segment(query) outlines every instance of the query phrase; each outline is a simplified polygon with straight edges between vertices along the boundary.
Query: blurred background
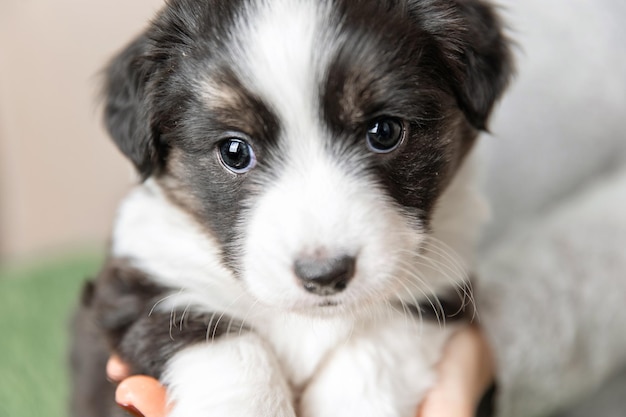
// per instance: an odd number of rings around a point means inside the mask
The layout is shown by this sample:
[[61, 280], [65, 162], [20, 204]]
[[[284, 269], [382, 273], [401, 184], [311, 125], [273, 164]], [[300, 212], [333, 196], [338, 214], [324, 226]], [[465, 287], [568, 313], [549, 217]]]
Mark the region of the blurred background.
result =
[[96, 272], [105, 254], [106, 243], [117, 203], [135, 180], [130, 166], [109, 141], [102, 127], [98, 96], [101, 70], [111, 56], [143, 28], [161, 5], [163, 0], [1, 0], [0, 5], [0, 335], [0, 416], [31, 417], [41, 416], [58, 417], [67, 416], [68, 362], [69, 317], [77, 301], [82, 282]]
[[[44, 408], [47, 416], [61, 416], [67, 387], [64, 376], [68, 316], [84, 278], [93, 275], [103, 257], [117, 202], [136, 180], [131, 168], [104, 134], [97, 98], [100, 81], [99, 73], [109, 58], [145, 26], [164, 0], [4, 0], [0, 2], [0, 336], [0, 416], [39, 416]], [[484, 138], [480, 147], [490, 157], [486, 165], [486, 185], [493, 202], [493, 217], [483, 246], [490, 247], [510, 229], [534, 218], [625, 163], [626, 151], [626, 3], [622, 0], [501, 0], [512, 38], [517, 41], [518, 77], [492, 119], [491, 135]]]
[[148, 22], [163, 0], [103, 1], [56, 0], [5, 0], [0, 3], [0, 260], [6, 262], [85, 245], [100, 245], [105, 241], [117, 202], [133, 179], [131, 168], [109, 142], [102, 128], [97, 97], [100, 83], [100, 71], [110, 57]]

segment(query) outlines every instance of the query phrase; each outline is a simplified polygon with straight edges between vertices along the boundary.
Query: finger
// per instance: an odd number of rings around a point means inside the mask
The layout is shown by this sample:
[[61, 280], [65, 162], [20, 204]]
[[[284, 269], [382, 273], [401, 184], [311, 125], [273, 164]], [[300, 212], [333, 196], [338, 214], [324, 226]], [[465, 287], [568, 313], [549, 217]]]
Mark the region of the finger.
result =
[[461, 331], [452, 337], [445, 353], [448, 359], [441, 364], [440, 368], [444, 375], [444, 382], [450, 383], [457, 381], [457, 388], [462, 390], [473, 405], [477, 405], [480, 400], [493, 381], [494, 375], [494, 367], [492, 353], [484, 336], [478, 327], [472, 326]]
[[475, 407], [467, 394], [463, 392], [462, 388], [451, 383], [444, 386], [437, 386], [431, 390], [423, 402], [418, 413], [418, 417], [473, 417], [475, 412]]
[[479, 401], [493, 380], [493, 365], [490, 349], [478, 328], [470, 327], [461, 331], [453, 336], [446, 347], [438, 368], [438, 381], [425, 398], [418, 415], [420, 417], [470, 417], [474, 415]]
[[106, 370], [107, 376], [110, 381], [118, 383], [130, 375], [130, 368], [116, 355], [112, 355], [109, 359], [106, 366]]
[[120, 383], [116, 391], [116, 402], [122, 407], [141, 416], [150, 417], [166, 417], [168, 412], [168, 408], [165, 389], [156, 379], [141, 375], [128, 377]]

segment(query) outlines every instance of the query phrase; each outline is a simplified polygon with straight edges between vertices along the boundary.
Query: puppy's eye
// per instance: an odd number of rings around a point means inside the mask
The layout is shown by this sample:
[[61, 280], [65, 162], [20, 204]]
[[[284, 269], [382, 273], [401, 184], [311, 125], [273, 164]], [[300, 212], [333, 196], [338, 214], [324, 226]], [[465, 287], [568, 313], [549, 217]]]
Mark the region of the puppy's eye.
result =
[[403, 140], [405, 132], [403, 124], [400, 120], [393, 118], [381, 118], [370, 123], [367, 130], [367, 142], [368, 146], [373, 152], [380, 153], [387, 153], [391, 152], [397, 148]]
[[253, 149], [249, 143], [239, 138], [228, 138], [218, 144], [218, 150], [221, 161], [226, 168], [235, 173], [240, 174], [250, 171], [256, 164], [256, 158]]

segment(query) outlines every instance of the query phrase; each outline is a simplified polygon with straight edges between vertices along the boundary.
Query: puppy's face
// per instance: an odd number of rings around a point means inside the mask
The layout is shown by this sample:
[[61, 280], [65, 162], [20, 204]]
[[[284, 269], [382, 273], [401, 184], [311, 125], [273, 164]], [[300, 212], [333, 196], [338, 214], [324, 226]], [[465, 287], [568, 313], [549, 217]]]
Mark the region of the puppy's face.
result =
[[350, 307], [416, 284], [415, 266], [438, 200], [484, 124], [494, 101], [506, 84], [510, 69], [508, 52], [492, 10], [481, 1], [422, 0], [375, 1], [253, 0], [225, 1], [171, 0], [150, 28], [114, 60], [108, 70], [106, 119], [110, 132], [121, 150], [133, 161], [144, 178], [154, 177], [172, 200], [192, 214], [220, 248], [223, 262], [260, 302], [292, 310], [313, 310], [334, 305]]

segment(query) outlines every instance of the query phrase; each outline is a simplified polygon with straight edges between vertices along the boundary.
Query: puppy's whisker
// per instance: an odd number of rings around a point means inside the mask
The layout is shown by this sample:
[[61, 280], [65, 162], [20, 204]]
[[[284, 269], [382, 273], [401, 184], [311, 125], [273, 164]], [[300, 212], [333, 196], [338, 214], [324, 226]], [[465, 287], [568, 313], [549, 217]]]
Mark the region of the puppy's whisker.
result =
[[217, 314], [216, 310], [215, 312], [213, 312], [207, 324], [207, 328], [205, 338], [205, 342], [210, 344], [211, 340], [211, 339], [209, 335], [211, 332], [212, 327], [213, 329], [213, 336], [215, 333], [215, 327], [213, 323], [214, 319]]
[[[460, 270], [458, 276], [446, 276], [454, 286], [455, 291], [462, 301], [462, 309], [470, 305], [475, 305], [475, 301], [470, 278], [465, 269], [461, 269], [461, 266], [457, 263], [458, 267]], [[454, 257], [450, 255], [447, 259], [454, 263]], [[452, 251], [440, 253], [440, 255], [449, 255]], [[428, 258], [433, 262], [441, 262], [435, 259]], [[425, 259], [423, 255], [419, 255], [420, 258]], [[474, 316], [476, 312], [474, 308]], [[438, 271], [442, 272], [444, 271], [440, 270]], [[445, 245], [442, 241], [441, 243]]]
[[[462, 301], [462, 305], [458, 311], [462, 311], [467, 305], [474, 304], [474, 300], [472, 292], [468, 287], [469, 280], [468, 275], [464, 273], [461, 275], [454, 275], [457, 271], [452, 270], [447, 263], [441, 261], [418, 253], [409, 253], [415, 256], [415, 260], [412, 264], [413, 268], [418, 267], [425, 267], [442, 275], [447, 281], [451, 283], [454, 290]], [[404, 261], [404, 265], [409, 265], [408, 261]], [[406, 266], [410, 269], [412, 266]]]
[[447, 259], [460, 271], [466, 271], [467, 268], [461, 256], [451, 247], [442, 240], [430, 234], [423, 248], [439, 254], [443, 257]]
[[445, 275], [453, 284], [457, 284], [460, 282], [465, 282], [467, 279], [467, 274], [460, 264], [455, 260], [453, 256], [445, 252], [425, 246], [422, 251], [429, 251], [443, 259], [438, 259], [435, 257], [417, 251], [403, 250], [398, 252], [408, 254], [413, 257], [421, 259], [428, 262], [430, 264], [420, 264], [423, 266], [431, 268], [434, 271]]
[[422, 334], [424, 329], [424, 322], [421, 308], [416, 305], [417, 317], [413, 310], [409, 307], [404, 299], [398, 295], [395, 296], [400, 303], [402, 307], [404, 316], [410, 318], [412, 323], [417, 323], [417, 327], [420, 334]]
[[[439, 274], [445, 278], [449, 282], [456, 287], [460, 285], [466, 281], [463, 277], [459, 277], [455, 272], [446, 267], [446, 264], [426, 256], [419, 254], [412, 254], [414, 258], [412, 262], [414, 266], [419, 267], [423, 267], [431, 271]], [[406, 260], [404, 264], [408, 264]]]
[[[473, 292], [471, 288], [471, 283], [468, 278], [458, 279], [454, 277], [450, 277], [444, 270], [438, 270], [443, 276], [447, 276], [447, 278], [453, 285], [454, 292], [459, 298], [461, 302], [457, 311], [446, 313], [446, 316], [454, 316], [465, 311], [465, 308], [472, 307], [472, 317], [469, 319], [474, 320], [476, 317], [476, 309], [472, 306], [475, 306], [475, 302]], [[417, 274], [413, 274], [413, 279], [417, 278], [423, 284], [423, 280], [421, 280]], [[420, 255], [417, 257], [430, 262], [431, 260]], [[413, 262], [417, 267], [424, 264], [421, 262]], [[441, 308], [441, 303], [438, 297], [436, 297], [438, 306]], [[404, 265], [408, 264], [405, 260]]]
[[[416, 319], [412, 316], [414, 316], [411, 312], [406, 305], [406, 304], [402, 298], [396, 294], [394, 294], [395, 298], [399, 301], [403, 311], [401, 312], [403, 316], [405, 321], [405, 325], [409, 326], [408, 325], [409, 318], [411, 318], [413, 322]], [[391, 302], [387, 301], [388, 306], [392, 309], [393, 309]]]
[[[451, 247], [443, 241], [433, 235], [427, 235], [424, 241], [417, 251], [407, 250], [406, 251], [411, 253], [420, 252], [429, 252], [443, 258], [442, 260], [449, 262], [448, 268], [455, 268], [457, 275], [465, 275], [466, 267], [462, 257]], [[413, 238], [413, 233], [408, 233], [404, 235], [409, 239]]]
[[179, 325], [181, 333], [183, 331], [184, 323], [184, 321], [189, 310], [191, 306], [191, 303], [187, 303], [186, 307], [185, 308], [182, 313]]
[[[441, 304], [436, 294], [430, 287], [431, 286], [426, 285], [423, 279], [416, 275], [413, 275], [412, 278], [419, 280], [422, 285], [417, 285], [417, 283], [410, 279], [406, 283], [401, 280], [398, 280], [399, 284], [404, 288], [406, 292], [409, 296], [417, 309], [420, 310], [420, 304], [416, 297], [414, 293], [407, 285], [408, 284], [412, 285], [414, 288], [424, 296], [426, 300], [431, 306], [435, 312], [440, 327], [442, 323], [442, 319], [439, 314], [439, 311], [443, 311]], [[429, 289], [435, 301], [433, 302], [429, 296], [422, 287], [423, 286], [428, 289]], [[410, 268], [409, 270], [402, 268], [409, 278], [411, 278], [411, 272]], [[445, 326], [445, 317], [443, 317], [444, 324]]]
[[464, 287], [468, 280], [468, 276], [465, 274], [461, 275], [457, 275], [452, 271], [448, 268], [446, 268], [446, 264], [432, 258], [418, 254], [414, 256], [419, 259], [425, 262], [420, 262], [416, 261], [416, 265], [423, 266], [430, 269], [434, 272], [439, 274], [443, 277], [456, 289]]
[[401, 299], [395, 294], [394, 295], [395, 298], [399, 299], [399, 300], [401, 304], [402, 311], [398, 310], [398, 308], [390, 301], [392, 300], [385, 300], [385, 302], [387, 317], [389, 320], [393, 318], [395, 314], [401, 314], [403, 315], [407, 313], [406, 308]]
[[[400, 262], [399, 264], [401, 271], [405, 272], [406, 276], [408, 279], [407, 284], [411, 285], [424, 296], [433, 309], [437, 318], [438, 323], [441, 327], [443, 320], [443, 325], [445, 328], [445, 313], [442, 318], [439, 313], [445, 311], [435, 291], [418, 275], [410, 268], [402, 267], [403, 264], [408, 264], [405, 262]], [[420, 304], [415, 297], [414, 293], [407, 287], [405, 283], [399, 280], [399, 282], [407, 291], [413, 300], [417, 309], [420, 309]], [[429, 290], [434, 300], [425, 292], [425, 288]]]
[[247, 324], [247, 322], [252, 312], [258, 304], [258, 300], [255, 299], [252, 304], [248, 308], [246, 313], [240, 323], [240, 327], [238, 333], [240, 337], [242, 333], [244, 328]]
[[[218, 318], [214, 325], [213, 330], [211, 337], [211, 341], [214, 341], [217, 333], [217, 330], [221, 321], [230, 307], [234, 306], [244, 295], [242, 292], [241, 294], [231, 301], [231, 302], [227, 307], [223, 309], [223, 311]], [[227, 326], [227, 333], [229, 332], [231, 323], [229, 321], [229, 326]], [[232, 317], [230, 317], [231, 322], [232, 321]]]
[[155, 302], [154, 303], [150, 310], [148, 314], [148, 317], [153, 316], [151, 315], [155, 312], [154, 311], [158, 306], [160, 304], [177, 295], [175, 294], [170, 294], [166, 296], [161, 298]]
[[173, 305], [171, 308], [170, 314], [169, 325], [169, 334], [170, 340], [174, 341], [175, 340], [172, 333], [173, 327], [175, 326], [175, 322], [176, 314], [175, 312], [176, 306]]
[[446, 245], [442, 242], [437, 242], [434, 238], [428, 240], [422, 248], [424, 252], [429, 252], [442, 258], [443, 261], [447, 261], [449, 264], [449, 268], [453, 269], [460, 275], [465, 274], [467, 267], [463, 265], [463, 262], [460, 255], [456, 253], [453, 249], [448, 246], [438, 246], [441, 245]]

